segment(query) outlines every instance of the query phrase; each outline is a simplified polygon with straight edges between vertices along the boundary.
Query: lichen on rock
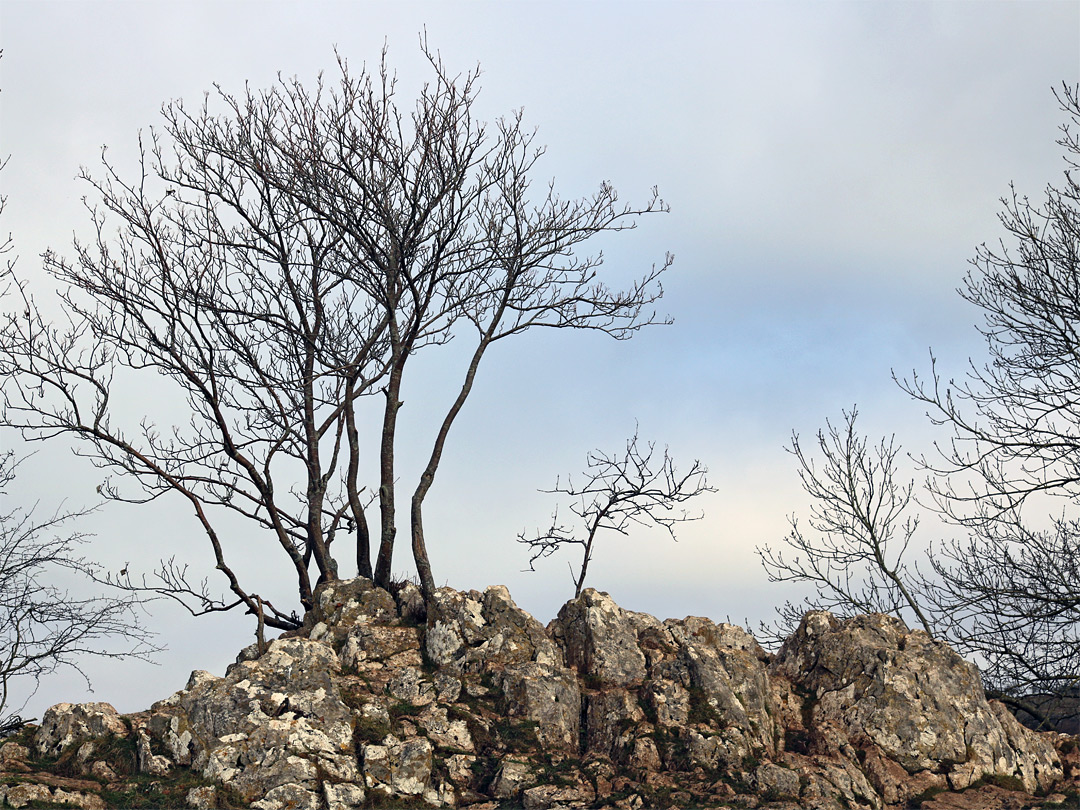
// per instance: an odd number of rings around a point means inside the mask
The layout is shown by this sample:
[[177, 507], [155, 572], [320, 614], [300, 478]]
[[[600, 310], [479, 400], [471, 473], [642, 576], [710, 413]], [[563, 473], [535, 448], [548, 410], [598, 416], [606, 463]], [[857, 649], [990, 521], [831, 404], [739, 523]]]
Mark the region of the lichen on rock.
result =
[[[180, 793], [190, 807], [218, 807], [225, 799], [265, 810], [347, 810], [370, 806], [632, 808], [731, 804], [752, 807], [880, 810], [995, 781], [1033, 793], [1080, 787], [1080, 767], [1064, 768], [1065, 739], [1022, 727], [1001, 704], [986, 701], [976, 669], [943, 644], [889, 616], [843, 618], [811, 612], [774, 657], [743, 629], [697, 617], [665, 621], [621, 608], [609, 595], [589, 589], [565, 605], [546, 630], [500, 587], [462, 593], [445, 587], [425, 606], [406, 585], [391, 594], [365, 579], [320, 584], [314, 609], [298, 630], [241, 653], [223, 677], [195, 670], [184, 688], [142, 713], [121, 718], [109, 704], [60, 704], [50, 709], [32, 738], [0, 747], [1, 795], [10, 807], [64, 802], [86, 808], [104, 807], [102, 790], [124, 789], [128, 779], [205, 779]], [[37, 774], [29, 763], [35, 757], [58, 757], [88, 779]], [[100, 758], [119, 745], [130, 752], [130, 764]]]

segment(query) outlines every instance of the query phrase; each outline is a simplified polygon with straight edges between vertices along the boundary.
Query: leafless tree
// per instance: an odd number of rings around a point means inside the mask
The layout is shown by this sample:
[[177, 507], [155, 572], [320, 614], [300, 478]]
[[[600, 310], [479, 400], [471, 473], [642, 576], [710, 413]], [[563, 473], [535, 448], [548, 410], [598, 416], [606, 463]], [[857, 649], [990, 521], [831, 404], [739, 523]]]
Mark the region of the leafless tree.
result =
[[[41, 679], [65, 666], [77, 670], [90, 683], [81, 665], [86, 656], [145, 659], [155, 650], [139, 620], [136, 595], [79, 597], [54, 584], [63, 577], [93, 578], [99, 574], [97, 566], [77, 553], [84, 536], [76, 533], [64, 536], [53, 534], [65, 524], [87, 512], [58, 510], [47, 517], [36, 517], [34, 509], [15, 509], [0, 511], [0, 729], [15, 727], [22, 721], [11, 712], [16, 683], [34, 683], [27, 699], [34, 694]], [[6, 496], [19, 462], [10, 451], [0, 456], [0, 495]]]
[[[25, 700], [33, 696], [42, 678], [66, 666], [76, 670], [91, 684], [80, 664], [87, 655], [117, 658], [147, 658], [155, 649], [136, 612], [138, 599], [130, 594], [118, 597], [76, 597], [56, 584], [64, 576], [86, 579], [100, 579], [99, 567], [76, 553], [85, 536], [75, 533], [59, 536], [53, 533], [88, 511], [65, 511], [61, 508], [46, 517], [35, 516], [35, 508], [5, 508], [0, 508], [0, 738], [24, 725], [17, 713], [26, 702], [12, 711], [16, 683], [34, 683]], [[12, 239], [9, 234], [0, 241], [0, 300], [14, 297], [11, 279], [15, 262]], [[12, 450], [0, 454], [0, 496], [6, 503], [19, 463]], [[6, 206], [6, 197], [0, 194], [0, 215]], [[8, 163], [6, 158], [0, 162], [0, 171]], [[120, 641], [120, 647], [102, 646]], [[7, 370], [0, 360], [0, 374]]]
[[781, 639], [794, 630], [806, 609], [825, 609], [845, 614], [878, 612], [913, 617], [929, 633], [934, 634], [932, 622], [922, 606], [920, 577], [906, 568], [903, 557], [918, 526], [918, 516], [911, 511], [914, 482], [900, 483], [897, 478], [898, 447], [893, 437], [872, 447], [856, 430], [857, 409], [843, 413], [843, 426], [830, 423], [815, 436], [821, 464], [803, 450], [798, 434], [793, 434], [790, 452], [797, 458], [802, 486], [812, 499], [807, 523], [813, 534], [805, 534], [796, 516], [790, 518], [791, 530], [785, 541], [789, 555], [765, 545], [757, 550], [772, 581], [808, 583], [817, 591], [802, 604], [786, 603], [779, 611], [779, 625], [769, 634]]
[[[238, 514], [260, 526], [294, 572], [301, 609], [310, 609], [316, 582], [340, 576], [333, 545], [341, 535], [355, 531], [357, 571], [388, 586], [396, 531], [396, 444], [402, 385], [409, 359], [418, 352], [472, 334], [475, 346], [458, 391], [433, 436], [429, 460], [413, 492], [410, 511], [413, 554], [425, 596], [435, 591], [421, 516], [453, 423], [469, 395], [481, 360], [493, 343], [536, 326], [595, 329], [623, 339], [658, 319], [648, 308], [662, 293], [658, 280], [670, 257], [627, 290], [611, 290], [598, 279], [602, 256], [575, 253], [590, 236], [631, 227], [640, 214], [667, 210], [655, 192], [643, 207], [622, 206], [608, 183], [592, 198], [563, 201], [550, 186], [537, 196], [530, 185], [541, 150], [517, 113], [489, 127], [474, 117], [478, 71], [452, 77], [424, 44], [434, 75], [408, 114], [397, 105], [395, 80], [385, 61], [356, 77], [339, 58], [340, 81], [309, 86], [284, 78], [268, 90], [235, 96], [220, 89], [192, 111], [177, 101], [163, 107], [164, 127], [146, 137], [139, 176], [127, 182], [105, 158], [102, 180], [83, 172], [99, 201], [90, 207], [96, 238], [77, 245], [74, 261], [49, 252], [45, 265], [62, 287], [68, 322], [58, 327], [45, 321], [23, 284], [28, 316], [10, 312], [0, 333], [0, 346], [12, 367], [4, 386], [3, 423], [19, 427], [30, 440], [67, 435], [100, 467], [111, 473], [101, 491], [113, 500], [146, 501], [171, 493], [187, 500], [211, 545], [216, 569], [225, 576], [231, 596], [214, 598], [204, 584], [190, 584], [184, 566], [168, 561], [153, 579], [119, 583], [180, 599], [194, 614], [243, 607], [267, 626], [289, 630], [301, 620], [288, 606], [277, 607], [238, 576], [217, 527], [222, 513]], [[173, 385], [191, 413], [187, 425], [161, 427], [148, 415], [138, 427], [122, 426], [114, 411], [114, 388], [151, 372]], [[382, 426], [374, 441], [364, 443], [358, 413], [373, 394], [381, 395]], [[378, 553], [373, 570], [366, 507], [379, 500]], [[378, 456], [378, 481], [366, 487], [361, 480], [363, 461]]]
[[[813, 499], [811, 525], [824, 533], [824, 540], [808, 541], [795, 527], [787, 542], [802, 555], [789, 562], [765, 548], [762, 557], [776, 578], [814, 582], [820, 593], [809, 604], [851, 611], [871, 609], [914, 613], [925, 628], [979, 662], [989, 694], [1047, 724], [1075, 714], [1080, 680], [1080, 341], [1080, 182], [1073, 176], [1080, 164], [1080, 89], [1066, 87], [1057, 95], [1069, 122], [1061, 128], [1067, 168], [1062, 186], [1048, 186], [1041, 207], [1013, 191], [1002, 203], [1001, 223], [1006, 233], [996, 247], [981, 245], [959, 293], [981, 311], [989, 362], [971, 362], [966, 379], [943, 381], [933, 357], [930, 377], [898, 380], [903, 390], [927, 406], [931, 420], [952, 433], [935, 455], [918, 459], [928, 472], [926, 504], [962, 535], [930, 544], [922, 573], [899, 562], [914, 529], [914, 518], [903, 516], [912, 502], [912, 485], [894, 482], [896, 451], [891, 440], [878, 446], [875, 465], [866, 461], [866, 440], [855, 436], [853, 413], [842, 436], [832, 429], [818, 440], [825, 457], [825, 474], [819, 475], [795, 445], [804, 485]], [[893, 556], [878, 554], [890, 537], [890, 528], [899, 534]]]
[[658, 459], [655, 444], [650, 442], [643, 451], [639, 446], [636, 430], [622, 454], [608, 454], [596, 449], [588, 454], [584, 484], [575, 485], [569, 475], [565, 485], [556, 484], [553, 489], [540, 491], [573, 497], [569, 509], [580, 521], [584, 530], [583, 535], [560, 523], [558, 509], [554, 512], [550, 528], [533, 536], [522, 531], [517, 540], [531, 548], [530, 571], [538, 559], [549, 556], [565, 546], [581, 546], [582, 560], [574, 576], [575, 598], [580, 595], [593, 553], [595, 541], [602, 532], [612, 532], [626, 536], [636, 526], [645, 527], [660, 526], [674, 541], [676, 523], [700, 519], [702, 514], [693, 515], [676, 508], [695, 496], [716, 490], [707, 484], [707, 469], [696, 459], [685, 474], [679, 474], [666, 448]]
[[936, 505], [949, 521], [967, 530], [968, 539], [944, 546], [933, 568], [959, 615], [954, 631], [960, 643], [986, 658], [989, 678], [999, 689], [1016, 694], [1069, 692], [1080, 688], [1080, 578], [1077, 573], [1080, 539], [1077, 508], [1080, 498], [1080, 185], [1074, 173], [1080, 165], [1080, 88], [1066, 86], [1056, 95], [1067, 120], [1058, 143], [1064, 150], [1067, 166], [1061, 186], [1047, 186], [1041, 206], [1012, 190], [999, 217], [1005, 233], [996, 246], [980, 245], [959, 294], [980, 309], [989, 362], [970, 364], [966, 379], [943, 381], [934, 361], [928, 381], [914, 374], [900, 386], [927, 407], [931, 420], [950, 429], [952, 437], [934, 458], [925, 460]]

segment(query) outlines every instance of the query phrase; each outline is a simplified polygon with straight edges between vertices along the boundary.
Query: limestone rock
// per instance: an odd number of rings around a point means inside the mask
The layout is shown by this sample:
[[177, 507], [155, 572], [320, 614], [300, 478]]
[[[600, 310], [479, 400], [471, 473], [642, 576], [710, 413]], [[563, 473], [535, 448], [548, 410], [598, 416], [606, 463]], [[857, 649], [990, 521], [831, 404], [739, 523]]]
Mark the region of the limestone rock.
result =
[[101, 701], [78, 704], [62, 703], [52, 706], [45, 712], [40, 726], [34, 736], [34, 747], [38, 754], [44, 756], [58, 756], [72, 744], [90, 738], [108, 735], [126, 736], [128, 729], [112, 705]]
[[357, 784], [343, 783], [335, 784], [326, 781], [323, 785], [323, 791], [327, 810], [357, 810], [364, 806], [366, 795], [364, 788]]
[[[397, 607], [393, 596], [387, 591], [377, 587], [372, 581], [364, 578], [357, 578], [349, 580], [338, 580], [321, 583], [315, 590], [315, 606], [312, 618], [316, 622], [308, 637], [316, 639], [324, 638], [328, 629], [337, 639], [357, 624], [374, 623], [390, 623], [398, 618]], [[318, 630], [320, 624], [326, 629]]]
[[263, 799], [251, 803], [250, 807], [260, 810], [320, 810], [320, 797], [317, 793], [300, 784], [289, 783], [275, 787], [268, 791]]
[[616, 604], [609, 595], [590, 588], [584, 590], [579, 597], [565, 604], [550, 628], [553, 636], [564, 646], [567, 665], [575, 668], [585, 680], [593, 679], [597, 685], [624, 686], [640, 683], [646, 677], [646, 659], [638, 645], [637, 633], [628, 613]]
[[7, 788], [5, 799], [8, 806], [19, 809], [35, 801], [52, 803], [52, 792], [47, 786], [36, 784], [27, 784], [23, 783]]
[[506, 668], [502, 676], [502, 687], [509, 717], [519, 717], [537, 722], [537, 736], [544, 750], [560, 749], [577, 751], [579, 739], [581, 700], [578, 683], [568, 669], [546, 666], [533, 661]]
[[[30, 746], [40, 755], [63, 756], [64, 775], [40, 773], [26, 748], [10, 741], [0, 748], [0, 805], [64, 804], [98, 810], [102, 780], [119, 793], [167, 783], [190, 768], [259, 810], [350, 810], [371, 805], [494, 808], [500, 803], [533, 808], [737, 806], [773, 810], [883, 810], [915, 803], [938, 790], [935, 807], [950, 807], [951, 796], [1034, 803], [1033, 791], [1069, 791], [1080, 770], [1080, 752], [1053, 735], [1029, 732], [1000, 704], [986, 701], [975, 669], [945, 646], [883, 615], [842, 619], [811, 612], [775, 657], [766, 654], [748, 632], [699, 617], [664, 621], [620, 608], [608, 595], [591, 589], [565, 605], [547, 630], [514, 603], [505, 587], [465, 592], [442, 588], [425, 607], [408, 584], [388, 592], [362, 579], [322, 584], [303, 627], [241, 655], [222, 677], [196, 670], [184, 688], [145, 712], [120, 718], [109, 704], [59, 704], [48, 711]], [[216, 806], [229, 798], [213, 787], [189, 789], [185, 780], [181, 791], [159, 794], [197, 809]], [[993, 779], [1026, 788], [1022, 795], [978, 785]], [[119, 751], [134, 750], [132, 762], [117, 758]]]
[[216, 787], [212, 786], [195, 787], [188, 791], [185, 798], [186, 804], [190, 807], [196, 810], [210, 810], [217, 806], [217, 792]]
[[341, 664], [344, 669], [355, 671], [370, 671], [374, 666], [392, 668], [407, 666], [418, 667], [422, 665], [420, 632], [416, 627], [366, 624], [357, 624], [344, 631], [345, 639], [341, 651]]
[[386, 796], [399, 796], [414, 797], [423, 795], [430, 787], [432, 764], [432, 745], [427, 739], [416, 738], [402, 742], [389, 735], [382, 745], [363, 746], [363, 775], [368, 789]]
[[629, 727], [642, 722], [645, 718], [644, 712], [640, 706], [637, 696], [624, 689], [608, 689], [601, 691], [590, 693], [585, 696], [585, 749], [587, 753], [603, 755], [613, 760], [619, 760], [630, 740]]
[[528, 662], [534, 662], [554, 668], [562, 663], [554, 645], [539, 622], [515, 604], [504, 586], [491, 586], [482, 594], [475, 591], [463, 593], [447, 588], [439, 589], [428, 607], [425, 637], [425, 650], [428, 660], [440, 667], [448, 667], [461, 672], [478, 672], [484, 669], [495, 669]]
[[502, 800], [517, 800], [524, 789], [535, 784], [536, 777], [528, 763], [511, 760], [503, 762], [492, 783], [491, 790], [493, 797]]
[[[684, 665], [689, 677], [692, 716], [690, 722], [715, 722], [720, 728], [736, 728], [742, 732], [738, 736], [739, 743], [747, 746], [750, 754], [771, 756], [775, 754], [777, 733], [771, 701], [771, 689], [765, 663], [767, 657], [753, 637], [741, 629], [729, 624], [715, 624], [708, 619], [690, 617], [680, 622], [669, 620], [663, 624], [678, 647], [677, 661]], [[695, 696], [699, 705], [693, 705]]]
[[1048, 742], [1018, 725], [1007, 728], [986, 700], [976, 667], [960, 658], [951, 648], [919, 631], [911, 631], [897, 618], [876, 614], [842, 620], [826, 612], [810, 612], [778, 653], [772, 669], [817, 699], [812, 711], [814, 724], [836, 727], [847, 739], [867, 741], [913, 776], [923, 771], [955, 774], [954, 788], [963, 788], [985, 774], [1020, 777], [1028, 791], [1046, 787], [1061, 777], [1060, 765]]
[[[316, 790], [320, 772], [345, 782], [359, 779], [352, 744], [352, 713], [343, 702], [332, 677], [340, 668], [336, 654], [324, 643], [300, 638], [275, 639], [261, 658], [232, 665], [224, 679], [192, 676], [189, 687], [158, 707], [161, 717], [151, 718], [149, 725], [169, 749], [182, 755], [185, 749], [192, 765], [206, 777], [234, 786], [246, 800], [262, 799], [275, 802], [269, 793], [280, 786], [297, 785], [306, 790]], [[275, 796], [292, 795], [288, 790]]]

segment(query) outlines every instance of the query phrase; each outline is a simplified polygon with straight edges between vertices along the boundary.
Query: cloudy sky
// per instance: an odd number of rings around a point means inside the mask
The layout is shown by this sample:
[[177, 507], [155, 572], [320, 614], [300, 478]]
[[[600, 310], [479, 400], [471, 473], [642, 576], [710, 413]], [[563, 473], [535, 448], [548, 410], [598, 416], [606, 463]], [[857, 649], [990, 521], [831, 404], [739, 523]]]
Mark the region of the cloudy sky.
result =
[[[157, 124], [159, 107], [169, 99], [197, 100], [217, 82], [226, 90], [268, 86], [279, 72], [309, 81], [334, 65], [334, 47], [356, 67], [387, 47], [406, 94], [428, 78], [417, 42], [422, 29], [453, 71], [483, 67], [480, 114], [489, 120], [521, 106], [549, 153], [538, 169], [568, 195], [586, 195], [609, 180], [627, 201], [642, 200], [656, 184], [672, 209], [601, 245], [614, 278], [628, 279], [674, 252], [662, 309], [676, 320], [621, 344], [589, 334], [537, 333], [494, 350], [448, 448], [425, 520], [436, 581], [462, 589], [506, 583], [520, 604], [546, 623], [573, 592], [566, 559], [551, 559], [531, 574], [516, 533], [542, 525], [554, 503], [535, 490], [580, 467], [589, 448], [618, 449], [638, 421], [642, 436], [668, 445], [677, 461], [703, 460], [719, 492], [702, 500], [706, 518], [683, 528], [677, 545], [659, 536], [610, 540], [598, 549], [587, 584], [609, 591], [624, 606], [665, 616], [703, 615], [755, 623], [793, 593], [768, 584], [753, 548], [784, 537], [788, 515], [806, 509], [786, 446], [792, 430], [809, 433], [856, 402], [869, 433], [894, 433], [911, 450], [926, 447], [934, 433], [891, 381], [891, 371], [925, 370], [931, 345], [950, 373], [981, 352], [973, 311], [954, 293], [976, 244], [999, 237], [996, 213], [1010, 182], [1034, 198], [1064, 170], [1055, 138], [1062, 119], [1051, 88], [1080, 80], [1080, 3], [1074, 2], [565, 2], [62, 2], [6, 0], [0, 6], [1, 153], [12, 156], [1, 182], [9, 203], [1, 225], [16, 240], [21, 274], [41, 283], [39, 254], [49, 247], [69, 252], [72, 235], [88, 234], [78, 167], [95, 167], [102, 144], [130, 176], [138, 131]], [[95, 694], [67, 676], [48, 682], [26, 708], [30, 717], [59, 700], [103, 699], [132, 712], [180, 687], [194, 667], [221, 673], [253, 630], [243, 616], [192, 619], [165, 605], [154, 605], [147, 620], [169, 648], [154, 665], [87, 663]], [[173, 553], [210, 575], [208, 548], [184, 508], [107, 506], [80, 527], [96, 534], [89, 551], [108, 564], [146, 569]], [[92, 506], [100, 477], [61, 447], [44, 447], [27, 463], [9, 504]], [[425, 407], [451, 397], [440, 368], [405, 395], [403, 481], [412, 480], [431, 414]], [[247, 574], [274, 578], [258, 536], [239, 526], [230, 541], [244, 549]], [[128, 412], [149, 414], [166, 405], [149, 385]], [[412, 572], [402, 551], [396, 568]]]

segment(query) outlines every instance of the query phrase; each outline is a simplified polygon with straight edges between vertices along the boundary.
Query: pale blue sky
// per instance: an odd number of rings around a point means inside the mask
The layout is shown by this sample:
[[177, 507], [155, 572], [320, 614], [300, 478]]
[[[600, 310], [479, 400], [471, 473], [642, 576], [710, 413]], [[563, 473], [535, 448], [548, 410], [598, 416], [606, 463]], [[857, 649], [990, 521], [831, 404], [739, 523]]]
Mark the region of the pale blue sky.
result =
[[[667, 615], [758, 620], [791, 593], [767, 583], [752, 549], [786, 534], [786, 515], [805, 508], [785, 446], [792, 428], [807, 434], [857, 401], [869, 431], [893, 432], [915, 449], [933, 438], [926, 423], [890, 381], [890, 369], [925, 368], [930, 345], [954, 373], [979, 346], [972, 313], [954, 293], [977, 243], [998, 238], [997, 201], [1011, 182], [1033, 197], [1064, 168], [1054, 137], [1061, 119], [1050, 88], [1080, 80], [1080, 3], [441, 2], [4, 2], [0, 7], [1, 152], [12, 156], [1, 182], [9, 200], [2, 227], [15, 237], [23, 275], [40, 276], [36, 256], [48, 247], [67, 251], [73, 233], [87, 233], [78, 166], [95, 166], [101, 144], [129, 171], [138, 129], [154, 125], [163, 100], [197, 101], [216, 81], [228, 90], [269, 84], [279, 71], [306, 79], [333, 67], [333, 47], [355, 64], [376, 59], [385, 39], [405, 97], [425, 76], [416, 38], [422, 27], [452, 69], [484, 68], [480, 109], [490, 119], [520, 106], [550, 152], [539, 168], [567, 194], [586, 194], [608, 179], [627, 200], [642, 199], [657, 184], [673, 211], [602, 245], [615, 274], [628, 279], [671, 250], [676, 256], [661, 307], [676, 323], [620, 344], [592, 335], [537, 333], [492, 353], [448, 449], [426, 520], [436, 581], [461, 588], [507, 584], [519, 603], [547, 622], [573, 590], [564, 560], [552, 560], [530, 575], [516, 533], [544, 523], [552, 503], [535, 489], [580, 466], [591, 447], [616, 449], [639, 420], [642, 436], [669, 444], [676, 460], [703, 459], [719, 492], [701, 502], [706, 519], [683, 529], [677, 546], [660, 537], [613, 541], [600, 549], [588, 580], [627, 607]], [[158, 667], [89, 665], [98, 698], [135, 711], [182, 685], [192, 667], [221, 672], [251, 632], [242, 618], [191, 620], [164, 606], [149, 618], [170, 648]], [[206, 569], [209, 556], [193, 522], [166, 507], [158, 511], [110, 506], [88, 522], [99, 557], [144, 566], [175, 552]], [[14, 497], [90, 504], [99, 478], [57, 448], [35, 456]], [[402, 431], [429, 431], [424, 405], [451, 396], [436, 368], [407, 394]], [[87, 699], [78, 684], [66, 678], [47, 684], [27, 709], [35, 715], [52, 702]], [[236, 529], [252, 572], [259, 566], [258, 539]], [[129, 403], [132, 414], [148, 413], [162, 405], [144, 390]], [[405, 446], [403, 480], [411, 481], [421, 447]], [[412, 570], [401, 552], [397, 569]]]

